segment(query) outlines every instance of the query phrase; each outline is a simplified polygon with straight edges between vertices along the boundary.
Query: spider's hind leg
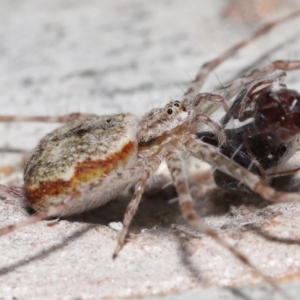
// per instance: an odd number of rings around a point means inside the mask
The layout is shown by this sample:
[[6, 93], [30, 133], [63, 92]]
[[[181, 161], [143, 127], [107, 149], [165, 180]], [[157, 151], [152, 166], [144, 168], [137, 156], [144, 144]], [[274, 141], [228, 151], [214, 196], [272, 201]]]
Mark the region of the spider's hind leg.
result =
[[0, 122], [35, 122], [56, 123], [67, 123], [76, 120], [83, 120], [89, 117], [95, 116], [95, 114], [75, 113], [71, 113], [69, 114], [58, 116], [52, 116], [54, 117], [48, 116], [25, 116], [5, 115], [0, 115]]
[[274, 203], [283, 202], [300, 202], [300, 193], [288, 193], [276, 191], [276, 190], [265, 183], [256, 175], [252, 173], [224, 155], [220, 153], [219, 149], [211, 145], [205, 143], [196, 138], [194, 135], [185, 134], [180, 136], [176, 137], [177, 141], [174, 140], [174, 143], [183, 150], [187, 149], [192, 155], [210, 164], [213, 168], [217, 168], [223, 172], [235, 178], [244, 184], [248, 186], [251, 190], [259, 195], [266, 200]]

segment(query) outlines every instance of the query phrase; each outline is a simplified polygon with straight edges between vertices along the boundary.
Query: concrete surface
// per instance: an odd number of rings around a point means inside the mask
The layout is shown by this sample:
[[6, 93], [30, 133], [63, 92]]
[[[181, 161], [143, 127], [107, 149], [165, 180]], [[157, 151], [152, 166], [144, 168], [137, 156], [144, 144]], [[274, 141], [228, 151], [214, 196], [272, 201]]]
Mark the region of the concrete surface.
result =
[[[77, 111], [108, 114], [128, 111], [140, 115], [151, 108], [165, 103], [170, 99], [178, 99], [202, 63], [212, 58], [259, 27], [259, 20], [254, 23], [237, 23], [221, 17], [227, 3], [215, 0], [204, 1], [99, 1], [0, 0], [0, 91], [1, 114], [34, 115], [54, 115]], [[191, 231], [181, 218], [176, 202], [169, 203], [176, 195], [172, 187], [160, 189], [167, 180], [163, 175], [156, 185], [149, 188], [139, 211], [130, 229], [129, 241], [115, 261], [111, 259], [117, 236], [115, 222], [121, 221], [126, 204], [130, 198], [130, 190], [105, 207], [55, 223], [47, 221], [28, 227], [0, 239], [0, 299], [104, 299], [158, 297], [200, 299], [271, 299], [280, 296], [266, 285], [249, 294], [238, 288], [246, 285], [263, 284], [261, 279], [208, 237], [192, 232], [193, 235], [181, 233]], [[268, 205], [260, 199], [249, 199], [240, 195], [215, 191], [211, 196], [197, 201], [197, 209], [207, 223], [241, 251], [266, 274], [278, 282], [295, 281], [287, 290], [299, 292], [300, 251], [299, 246], [300, 204]], [[281, 26], [240, 52], [213, 73], [203, 90], [211, 91], [213, 87], [236, 77], [238, 72], [257, 61], [260, 63], [276, 59], [300, 59], [299, 18]], [[23, 158], [18, 151], [30, 151], [44, 134], [58, 125], [33, 123], [0, 124], [1, 165], [17, 164]], [[23, 205], [12, 199], [0, 200], [0, 226], [13, 223], [27, 216]], [[294, 9], [296, 1], [291, 1], [269, 14], [265, 14], [263, 20], [273, 19]], [[2, 175], [2, 182], [16, 184], [21, 182], [21, 171], [17, 168], [13, 173]], [[299, 90], [300, 72], [292, 72], [288, 77], [289, 86]], [[206, 176], [202, 168], [189, 177], [194, 185], [195, 179]], [[262, 289], [268, 290], [267, 294], [257, 294]], [[211, 184], [209, 176], [202, 182]], [[289, 188], [284, 182], [280, 182], [282, 188]], [[231, 287], [224, 290], [217, 287]]]

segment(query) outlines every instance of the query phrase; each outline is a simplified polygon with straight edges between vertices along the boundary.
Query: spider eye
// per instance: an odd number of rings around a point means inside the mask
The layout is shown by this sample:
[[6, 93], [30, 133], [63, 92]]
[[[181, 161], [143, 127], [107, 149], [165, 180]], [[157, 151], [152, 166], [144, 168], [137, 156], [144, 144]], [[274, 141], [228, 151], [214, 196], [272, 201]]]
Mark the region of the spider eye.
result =
[[178, 102], [176, 102], [175, 101], [174, 106], [179, 107], [180, 106]]
[[173, 112], [173, 111], [170, 107], [167, 111], [167, 112], [170, 116]]

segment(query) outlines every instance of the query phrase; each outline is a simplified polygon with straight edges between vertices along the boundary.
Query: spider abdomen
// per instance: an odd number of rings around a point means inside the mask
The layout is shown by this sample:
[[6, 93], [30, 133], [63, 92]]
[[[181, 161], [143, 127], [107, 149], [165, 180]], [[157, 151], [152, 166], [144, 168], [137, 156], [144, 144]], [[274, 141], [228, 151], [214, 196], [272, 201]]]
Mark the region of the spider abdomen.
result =
[[[137, 157], [137, 141], [136, 137], [137, 123], [136, 118], [129, 114], [120, 114], [111, 116], [102, 116], [92, 117], [82, 121], [77, 121], [71, 122], [53, 131], [43, 138], [33, 153], [26, 166], [24, 172], [24, 184], [26, 196], [30, 206], [37, 210], [43, 210], [52, 205], [60, 203], [65, 197], [94, 182], [102, 180], [105, 181], [109, 175], [126, 169], [132, 165]], [[103, 183], [100, 188], [88, 189], [84, 196], [84, 199], [77, 199], [74, 203], [64, 214], [70, 214], [78, 212], [98, 206], [108, 201], [115, 196], [126, 187], [126, 183], [121, 182], [113, 187], [106, 189]]]

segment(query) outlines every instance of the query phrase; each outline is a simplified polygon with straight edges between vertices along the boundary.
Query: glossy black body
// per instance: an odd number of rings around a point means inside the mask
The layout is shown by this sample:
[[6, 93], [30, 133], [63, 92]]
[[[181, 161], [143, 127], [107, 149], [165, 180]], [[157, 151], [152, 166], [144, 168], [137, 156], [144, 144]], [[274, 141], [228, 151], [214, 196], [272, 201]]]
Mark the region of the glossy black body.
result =
[[[252, 159], [249, 155], [243, 142], [243, 134], [252, 133], [254, 129], [254, 124], [253, 122], [234, 129], [226, 129], [225, 133], [227, 140], [227, 145], [218, 146], [218, 140], [214, 133], [210, 132], [203, 132], [197, 133], [197, 137], [203, 141], [214, 146], [219, 147], [222, 154], [233, 159], [237, 163], [245, 168], [250, 170], [253, 173], [261, 176], [260, 172], [256, 165], [252, 163]], [[252, 137], [249, 144], [253, 154], [264, 170], [267, 170], [278, 165], [283, 158], [287, 155], [293, 143], [281, 143], [277, 145], [272, 145], [265, 139], [265, 135], [261, 135], [257, 134]], [[247, 191], [251, 191], [245, 186], [241, 185], [239, 181], [217, 169], [213, 173], [214, 180], [219, 187], [226, 189], [235, 189]]]
[[[213, 132], [206, 131], [197, 133], [198, 138], [207, 143], [220, 148], [221, 153], [232, 159], [237, 163], [257, 175], [262, 176], [262, 171], [266, 171], [273, 167], [279, 166], [286, 158], [292, 156], [290, 151], [294, 149], [293, 145], [298, 141], [300, 130], [300, 96], [298, 92], [284, 87], [274, 87], [270, 85], [257, 92], [249, 95], [249, 91], [245, 88], [239, 93], [231, 107], [221, 121], [224, 131], [226, 137], [227, 143], [220, 146], [217, 138]], [[239, 181], [224, 173], [216, 169], [213, 174], [216, 184], [222, 188], [227, 189], [250, 190], [241, 185]], [[225, 129], [231, 119], [250, 120], [247, 124], [231, 129]], [[241, 116], [240, 111], [243, 101], [247, 98], [248, 102]], [[257, 162], [255, 165], [253, 156]], [[261, 169], [257, 168], [259, 163]]]

